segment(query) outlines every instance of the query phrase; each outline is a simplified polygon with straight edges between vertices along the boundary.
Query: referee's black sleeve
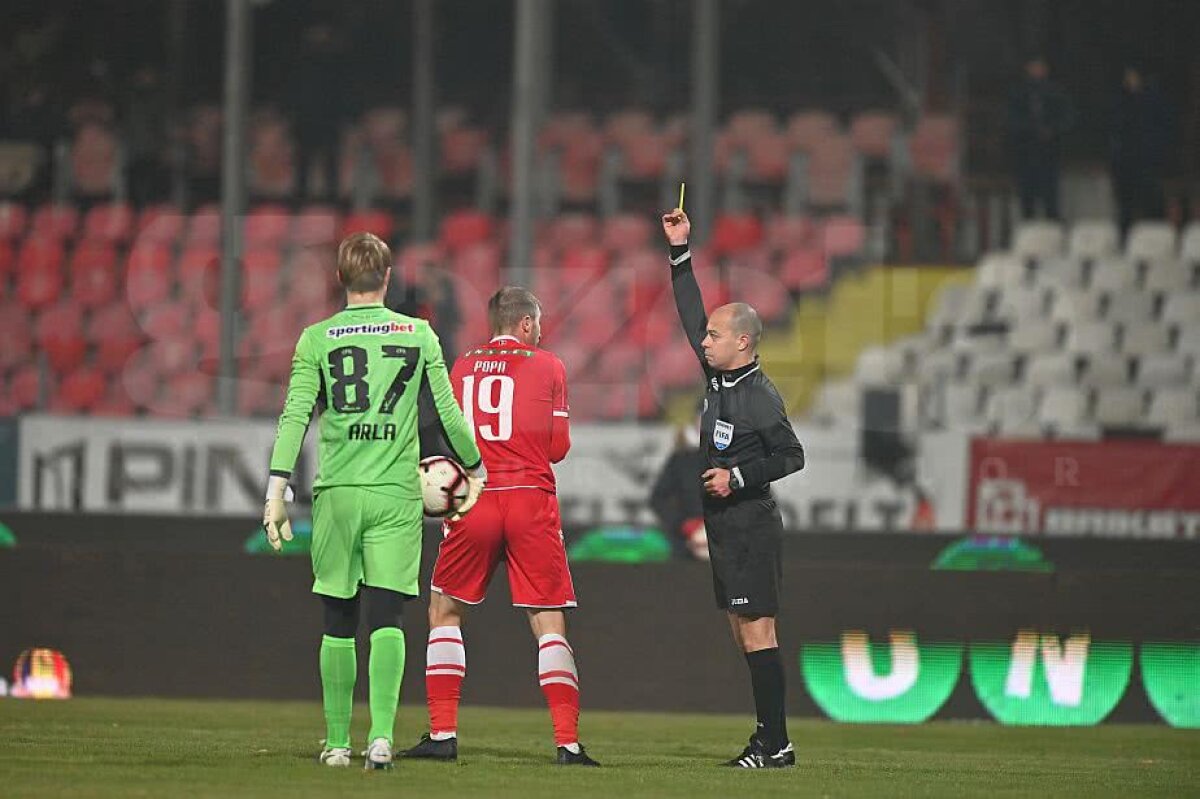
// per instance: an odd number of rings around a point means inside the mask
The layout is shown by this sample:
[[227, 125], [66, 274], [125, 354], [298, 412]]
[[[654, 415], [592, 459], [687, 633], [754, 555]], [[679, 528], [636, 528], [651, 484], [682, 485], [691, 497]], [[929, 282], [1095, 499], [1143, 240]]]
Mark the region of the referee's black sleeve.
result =
[[756, 431], [760, 438], [765, 456], [738, 466], [745, 488], [761, 487], [803, 468], [805, 463], [804, 452], [787, 417], [782, 399], [776, 390], [768, 385], [767, 389], [755, 391], [752, 401], [752, 416], [756, 421]]
[[701, 344], [707, 333], [707, 316], [701, 292], [692, 270], [690, 251], [687, 245], [670, 245], [670, 256], [673, 292], [678, 313], [685, 333], [694, 352], [707, 374], [707, 365], [704, 359]]

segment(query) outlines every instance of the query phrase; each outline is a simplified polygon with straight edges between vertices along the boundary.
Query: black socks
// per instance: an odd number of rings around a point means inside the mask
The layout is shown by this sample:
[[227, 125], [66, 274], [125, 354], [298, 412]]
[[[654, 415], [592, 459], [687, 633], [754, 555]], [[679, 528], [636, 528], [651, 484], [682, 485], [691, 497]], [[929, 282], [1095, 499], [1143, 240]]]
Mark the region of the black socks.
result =
[[750, 671], [759, 729], [758, 735], [768, 755], [776, 753], [789, 742], [786, 726], [785, 699], [785, 682], [784, 671], [778, 647], [744, 653]]

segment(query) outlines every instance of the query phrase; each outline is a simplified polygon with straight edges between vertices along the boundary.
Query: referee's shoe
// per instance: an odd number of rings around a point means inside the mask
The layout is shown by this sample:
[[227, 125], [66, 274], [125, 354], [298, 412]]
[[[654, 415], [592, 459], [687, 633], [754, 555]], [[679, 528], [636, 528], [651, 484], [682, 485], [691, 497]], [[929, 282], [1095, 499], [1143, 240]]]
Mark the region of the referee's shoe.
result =
[[793, 747], [790, 742], [774, 753], [767, 752], [762, 741], [755, 734], [750, 737], [748, 745], [739, 756], [724, 763], [728, 767], [751, 769], [766, 768], [784, 768], [794, 766], [796, 761]]

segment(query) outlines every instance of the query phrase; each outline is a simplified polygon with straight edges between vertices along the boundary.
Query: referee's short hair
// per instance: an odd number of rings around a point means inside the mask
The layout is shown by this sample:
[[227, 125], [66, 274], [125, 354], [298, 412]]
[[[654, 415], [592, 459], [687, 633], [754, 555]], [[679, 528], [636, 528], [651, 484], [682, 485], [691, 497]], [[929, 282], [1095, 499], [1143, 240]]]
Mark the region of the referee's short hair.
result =
[[492, 334], [499, 334], [512, 329], [526, 317], [536, 318], [541, 309], [540, 303], [534, 294], [526, 288], [517, 286], [505, 286], [498, 290], [488, 301], [488, 317]]
[[741, 302], [729, 303], [731, 324], [735, 336], [744, 334], [749, 336], [752, 350], [756, 350], [762, 335], [763, 327], [761, 320], [757, 312], [751, 305]]

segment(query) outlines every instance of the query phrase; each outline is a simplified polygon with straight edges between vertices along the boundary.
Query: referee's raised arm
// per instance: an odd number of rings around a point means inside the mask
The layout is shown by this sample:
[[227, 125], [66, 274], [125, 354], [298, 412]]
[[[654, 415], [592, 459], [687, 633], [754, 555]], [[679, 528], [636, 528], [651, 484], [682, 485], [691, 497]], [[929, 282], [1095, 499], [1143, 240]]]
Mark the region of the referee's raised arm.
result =
[[703, 368], [707, 369], [702, 346], [707, 330], [707, 313], [704, 306], [702, 295], [691, 266], [691, 256], [688, 244], [690, 232], [690, 222], [684, 212], [678, 208], [662, 216], [663, 229], [669, 245], [673, 292], [678, 313], [686, 335]]

